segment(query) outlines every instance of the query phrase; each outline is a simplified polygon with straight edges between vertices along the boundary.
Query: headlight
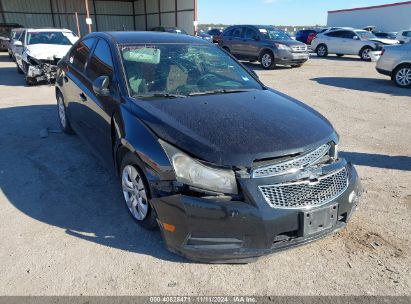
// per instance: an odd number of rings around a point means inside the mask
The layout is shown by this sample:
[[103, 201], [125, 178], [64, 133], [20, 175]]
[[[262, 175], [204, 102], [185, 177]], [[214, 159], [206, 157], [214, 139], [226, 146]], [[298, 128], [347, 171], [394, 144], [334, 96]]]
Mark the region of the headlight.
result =
[[283, 44], [277, 43], [275, 43], [275, 47], [276, 45], [277, 49], [282, 50], [292, 51], [292, 49], [288, 46]]
[[237, 194], [238, 192], [236, 180], [234, 173], [232, 170], [214, 168], [204, 165], [199, 161], [192, 158], [171, 145], [159, 139], [159, 143], [160, 143], [167, 155], [174, 169], [178, 181], [187, 185], [202, 189], [225, 194]]

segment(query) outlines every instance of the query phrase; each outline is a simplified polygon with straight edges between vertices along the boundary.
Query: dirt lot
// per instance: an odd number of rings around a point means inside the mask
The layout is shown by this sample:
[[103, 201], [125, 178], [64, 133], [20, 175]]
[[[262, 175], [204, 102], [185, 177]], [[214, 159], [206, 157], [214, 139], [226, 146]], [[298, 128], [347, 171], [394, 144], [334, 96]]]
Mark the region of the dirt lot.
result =
[[276, 254], [247, 265], [211, 265], [191, 263], [166, 251], [159, 232], [147, 232], [135, 225], [123, 206], [118, 181], [90, 153], [77, 137], [54, 133], [45, 138], [39, 136], [41, 129], [57, 130], [58, 126], [53, 87], [46, 85], [26, 87], [22, 76], [16, 73], [15, 65], [3, 53], [0, 61], [0, 295], [239, 295], [410, 295], [411, 285], [411, 90], [397, 89], [387, 78], [376, 73], [374, 63], [361, 62], [355, 58], [335, 58], [319, 59], [314, 56], [306, 65], [299, 69], [284, 68], [273, 71], [261, 71], [258, 65], [248, 65], [255, 69], [265, 84], [306, 102], [323, 114], [334, 124], [341, 137], [340, 147], [346, 157], [357, 165], [365, 191], [360, 210], [354, 216], [346, 229], [337, 234], [306, 246]]

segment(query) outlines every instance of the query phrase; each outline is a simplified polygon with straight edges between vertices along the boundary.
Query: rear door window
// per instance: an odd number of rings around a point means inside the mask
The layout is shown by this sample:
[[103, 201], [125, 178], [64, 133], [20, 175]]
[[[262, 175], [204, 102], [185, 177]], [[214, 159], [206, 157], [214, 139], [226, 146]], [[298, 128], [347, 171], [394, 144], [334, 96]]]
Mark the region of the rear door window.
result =
[[104, 39], [100, 39], [97, 44], [95, 48], [89, 65], [87, 68], [87, 76], [93, 81], [100, 76], [105, 75], [103, 76], [108, 76], [111, 80], [113, 76], [113, 69], [114, 71], [111, 52], [110, 48], [108, 44]]
[[84, 71], [90, 51], [95, 41], [95, 38], [91, 38], [81, 41], [71, 52], [69, 58], [69, 62], [77, 69], [82, 72]]
[[334, 31], [336, 32], [331, 32], [324, 35], [331, 37], [340, 38], [344, 37], [342, 35], [342, 31]]
[[258, 37], [258, 35], [257, 31], [251, 28], [245, 28], [244, 31], [244, 38], [247, 39], [254, 39], [257, 35]]
[[242, 28], [238, 27], [239, 28], [235, 28], [233, 31], [232, 36], [235, 38], [241, 38], [242, 34]]

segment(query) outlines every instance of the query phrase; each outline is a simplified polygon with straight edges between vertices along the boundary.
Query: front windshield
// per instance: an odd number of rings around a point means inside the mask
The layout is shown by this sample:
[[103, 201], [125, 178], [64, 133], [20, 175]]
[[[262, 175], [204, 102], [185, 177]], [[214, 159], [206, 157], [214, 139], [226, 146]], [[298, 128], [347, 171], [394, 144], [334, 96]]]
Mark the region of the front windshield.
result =
[[361, 39], [368, 40], [372, 39], [377, 38], [373, 33], [366, 31], [357, 31], [356, 33]]
[[73, 43], [71, 38], [75, 36], [72, 33], [68, 32], [29, 32], [27, 38], [27, 45], [42, 44], [64, 45], [72, 45]]
[[273, 40], [289, 40], [290, 38], [286, 33], [280, 30], [274, 29], [267, 28], [263, 29], [259, 29], [260, 32], [264, 39]]
[[141, 98], [148, 97], [182, 97], [206, 94], [213, 94], [264, 89], [261, 85], [242, 67], [226, 53], [217, 47], [212, 45], [164, 44], [151, 44], [149, 45], [129, 45], [120, 47], [125, 71], [131, 95]]

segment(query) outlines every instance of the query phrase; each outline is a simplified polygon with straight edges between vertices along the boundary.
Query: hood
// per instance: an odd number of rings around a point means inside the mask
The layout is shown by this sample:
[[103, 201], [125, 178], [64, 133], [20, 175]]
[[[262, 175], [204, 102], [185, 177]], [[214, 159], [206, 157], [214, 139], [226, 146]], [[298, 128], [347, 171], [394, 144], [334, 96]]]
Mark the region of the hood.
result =
[[269, 158], [293, 154], [302, 152], [332, 140], [337, 141], [337, 136], [331, 124], [322, 116], [307, 106], [285, 95], [269, 90], [260, 91], [192, 97], [181, 99], [169, 99], [137, 101], [133, 102], [133, 112], [160, 138], [172, 144], [178, 148], [195, 157], [220, 166], [240, 166], [251, 167], [254, 161]]
[[32, 45], [28, 45], [26, 48], [26, 53], [32, 57], [42, 60], [54, 60], [52, 59], [57, 58], [59, 59], [64, 57], [67, 53], [71, 47], [71, 45], [63, 45], [43, 44], [36, 44]]
[[372, 41], [379, 42], [385, 45], [395, 45], [401, 43], [398, 40], [382, 38], [377, 38], [379, 37], [371, 39], [370, 40]]
[[271, 41], [275, 43], [278, 43], [286, 45], [291, 47], [294, 46], [305, 46], [305, 44], [299, 41], [295, 40], [291, 38], [290, 39], [270, 40]]

